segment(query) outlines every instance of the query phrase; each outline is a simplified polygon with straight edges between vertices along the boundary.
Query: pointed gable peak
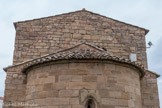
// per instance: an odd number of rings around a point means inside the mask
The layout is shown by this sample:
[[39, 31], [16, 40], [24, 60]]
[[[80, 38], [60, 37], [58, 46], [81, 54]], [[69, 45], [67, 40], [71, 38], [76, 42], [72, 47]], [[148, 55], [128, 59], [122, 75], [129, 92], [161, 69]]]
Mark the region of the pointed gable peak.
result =
[[131, 26], [145, 31], [145, 35], [146, 34], [150, 31], [146, 29], [141, 27], [130, 24], [117, 20], [103, 15], [96, 13], [95, 13], [91, 11], [89, 11], [84, 8], [81, 10], [80, 10], [72, 12], [65, 13], [52, 16], [44, 17], [36, 19], [29, 20], [16, 22], [15, 21], [14, 25], [16, 29], [18, 23], [23, 23], [32, 21], [44, 19], [49, 18], [53, 18], [54, 17], [66, 15], [73, 14], [81, 12], [89, 13], [94, 15], [102, 17], [116, 22], [123, 23], [123, 24]]
[[83, 7], [82, 11], [86, 11], [85, 7], [84, 9]]
[[109, 53], [107, 52], [102, 48], [98, 47], [86, 42], [82, 42], [78, 44], [69, 48], [59, 51], [60, 52], [70, 51], [77, 50], [91, 50], [100, 52], [104, 52]]
[[101, 48], [99, 48], [88, 43], [84, 42], [82, 42], [72, 47], [62, 50], [46, 55], [43, 56], [38, 58], [34, 59], [18, 64], [14, 65], [4, 68], [5, 71], [7, 72], [8, 69], [11, 68], [18, 66], [22, 66], [22, 72], [24, 72], [31, 67], [41, 64], [49, 62], [54, 62], [64, 60], [96, 60], [112, 61], [120, 63], [128, 64], [137, 68], [141, 71], [141, 77], [144, 76], [145, 72], [145, 70], [143, 66], [140, 63], [136, 62], [132, 62], [128, 59], [123, 58], [118, 56], [115, 56]]

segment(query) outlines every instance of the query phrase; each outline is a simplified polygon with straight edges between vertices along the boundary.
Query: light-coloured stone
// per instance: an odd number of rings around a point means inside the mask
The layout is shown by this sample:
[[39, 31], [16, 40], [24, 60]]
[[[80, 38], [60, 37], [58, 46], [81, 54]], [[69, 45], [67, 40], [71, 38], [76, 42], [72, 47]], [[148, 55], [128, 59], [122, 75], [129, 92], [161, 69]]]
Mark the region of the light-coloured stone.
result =
[[62, 97], [75, 97], [79, 96], [79, 90], [60, 90], [59, 92], [59, 96]]
[[[150, 108], [159, 108], [159, 101], [156, 75], [150, 72], [146, 72], [146, 75], [142, 78], [140, 78], [138, 69], [133, 68], [129, 65], [116, 63], [118, 62], [95, 60], [84, 60], [84, 64], [82, 60], [70, 60], [67, 62], [58, 60], [58, 61], [47, 63], [31, 67], [26, 73], [22, 72], [23, 65], [15, 65], [14, 67], [7, 70], [7, 76], [5, 92], [5, 102], [34, 102], [40, 106], [33, 108], [85, 108], [85, 105], [88, 99], [92, 99], [96, 102], [97, 108]], [[91, 51], [98, 48], [106, 50], [114, 55], [123, 57], [128, 59], [131, 52], [137, 54], [137, 61], [143, 65], [147, 70], [147, 61], [145, 41], [145, 37], [147, 30], [105, 17], [87, 11], [84, 9], [80, 11], [61, 15], [22, 22], [15, 23], [16, 34], [13, 64], [18, 64], [33, 59], [71, 47], [81, 42], [87, 42], [96, 47], [88, 47]], [[79, 50], [80, 47], [73, 47]], [[83, 45], [82, 48], [88, 48]], [[84, 88], [85, 92], [81, 92]]]

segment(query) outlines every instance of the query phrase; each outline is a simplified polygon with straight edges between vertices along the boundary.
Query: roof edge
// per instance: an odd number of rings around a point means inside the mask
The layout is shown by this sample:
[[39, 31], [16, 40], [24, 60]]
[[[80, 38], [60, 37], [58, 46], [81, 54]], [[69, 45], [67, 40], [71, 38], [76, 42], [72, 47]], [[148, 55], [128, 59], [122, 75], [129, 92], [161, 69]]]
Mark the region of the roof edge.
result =
[[[117, 62], [126, 63], [132, 65], [144, 71], [144, 69], [142, 65], [136, 62], [132, 62], [128, 59], [123, 58], [121, 57], [115, 56], [110, 53], [88, 43], [84, 42], [82, 43], [80, 43], [69, 48], [58, 51], [57, 51], [53, 53], [48, 54], [34, 59], [31, 59], [27, 61], [17, 64], [13, 65], [3, 68], [5, 72], [6, 70], [6, 73], [8, 69], [18, 66], [25, 65], [28, 67], [31, 65], [33, 65], [44, 62], [49, 61], [56, 60], [60, 60], [59, 58], [55, 58], [58, 56], [55, 54], [62, 53], [65, 57], [64, 50], [65, 52], [69, 50], [67, 49], [72, 49], [78, 46], [84, 44], [82, 45], [87, 45], [91, 47], [96, 49], [97, 52], [97, 50], [102, 53], [100, 57], [99, 55], [99, 58], [93, 57], [91, 58], [87, 57], [87, 59], [106, 60], [119, 61]], [[74, 57], [70, 58], [72, 57], [68, 58], [64, 57], [60, 59], [63, 60], [64, 58], [68, 59], [72, 59]], [[82, 57], [80, 58], [81, 57], [77, 58], [76, 56], [76, 59], [81, 59], [81, 58], [85, 59], [85, 56]], [[89, 56], [89, 53], [88, 54]]]
[[[120, 66], [125, 66], [123, 67], [127, 66], [126, 67], [128, 66], [132, 68], [133, 69], [134, 69], [138, 70], [140, 78], [143, 78], [145, 75], [145, 71], [146, 71], [143, 67], [139, 67], [135, 62], [130, 62], [118, 61], [116, 58], [116, 61], [113, 57], [113, 59], [74, 59], [68, 60], [69, 59], [64, 59], [53, 61], [42, 62], [37, 64], [32, 65], [26, 68], [27, 67], [23, 68], [22, 72], [25, 73], [29, 70], [34, 67], [39, 67], [43, 65], [53, 64], [57, 63], [55, 64], [60, 63], [76, 63], [77, 60], [77, 63], [84, 63], [82, 62], [86, 63], [84, 62], [91, 63], [96, 63], [96, 62], [98, 63], [99, 61], [103, 63], [109, 63], [113, 64], [117, 65], [115, 64], [120, 64]], [[88, 61], [93, 61], [94, 60], [94, 62], [90, 62]]]
[[84, 8], [81, 10], [79, 10], [65, 13], [55, 15], [51, 16], [44, 17], [38, 18], [33, 19], [29, 20], [22, 21], [14, 22], [14, 26], [16, 30], [16, 25], [19, 23], [23, 23], [31, 21], [43, 19], [48, 18], [54, 17], [58, 16], [65, 15], [72, 13], [83, 12], [87, 12], [92, 14], [101, 16], [102, 17], [110, 19], [114, 21], [118, 21], [117, 22], [132, 26], [143, 30], [145, 31], [145, 36], [149, 31], [149, 30], [142, 27], [141, 27], [131, 24], [121, 21], [120, 21], [116, 19], [111, 18], [97, 13], [95, 13], [91, 11], [89, 11]]
[[158, 79], [161, 75], [155, 72], [151, 71], [147, 69], [145, 69], [146, 71], [151, 73], [155, 75], [156, 75], [156, 76]]
[[[86, 42], [83, 42], [79, 43], [71, 47], [64, 49], [62, 49], [53, 53], [48, 54], [32, 59], [30, 59], [26, 61], [16, 64], [12, 65], [7, 66], [9, 67], [4, 67], [3, 69], [6, 73], [7, 71], [7, 69], [17, 66], [22, 65], [28, 62], [38, 59], [49, 56], [53, 54], [65, 51], [76, 47], [80, 45], [85, 44], [94, 48], [101, 51], [106, 52], [101, 48], [99, 48], [90, 44]], [[112, 55], [111, 52], [110, 54]]]

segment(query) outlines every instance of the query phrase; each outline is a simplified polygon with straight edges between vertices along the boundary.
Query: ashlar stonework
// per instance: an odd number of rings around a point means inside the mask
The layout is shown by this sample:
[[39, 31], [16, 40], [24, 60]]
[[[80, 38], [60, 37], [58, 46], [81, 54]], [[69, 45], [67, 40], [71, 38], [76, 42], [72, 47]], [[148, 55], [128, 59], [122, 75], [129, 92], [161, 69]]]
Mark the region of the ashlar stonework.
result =
[[[4, 108], [159, 108], [159, 100], [157, 82], [159, 75], [147, 69], [147, 61], [145, 39], [145, 35], [149, 32], [146, 29], [129, 24], [103, 16], [83, 9], [79, 11], [32, 20], [24, 21], [14, 23], [16, 31], [15, 47], [13, 61], [13, 65], [3, 69], [7, 72], [5, 87]], [[137, 61], [133, 62], [128, 58], [131, 53], [137, 55]]]

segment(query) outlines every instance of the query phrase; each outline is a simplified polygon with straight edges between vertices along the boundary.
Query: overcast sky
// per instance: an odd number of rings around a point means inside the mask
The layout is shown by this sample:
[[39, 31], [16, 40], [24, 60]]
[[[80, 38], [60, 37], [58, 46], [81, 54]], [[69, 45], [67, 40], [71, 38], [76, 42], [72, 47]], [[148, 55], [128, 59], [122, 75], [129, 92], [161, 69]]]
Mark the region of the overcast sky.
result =
[[[149, 69], [158, 73], [162, 75], [162, 71], [161, 73], [162, 67], [162, 44], [162, 7], [162, 0], [79, 0], [65, 0], [0, 0], [0, 56], [0, 96], [4, 96], [4, 89], [5, 73], [2, 68], [4, 67], [12, 64], [13, 52], [14, 48], [15, 30], [13, 24], [13, 22], [22, 21], [37, 18], [55, 15], [73, 11], [80, 10], [83, 8], [85, 8], [90, 11], [112, 18], [145, 28], [150, 30], [150, 31], [146, 36], [147, 42], [150, 41], [154, 44], [151, 49], [147, 49], [148, 61]], [[158, 78], [159, 91], [161, 104], [162, 106], [162, 78]]]

